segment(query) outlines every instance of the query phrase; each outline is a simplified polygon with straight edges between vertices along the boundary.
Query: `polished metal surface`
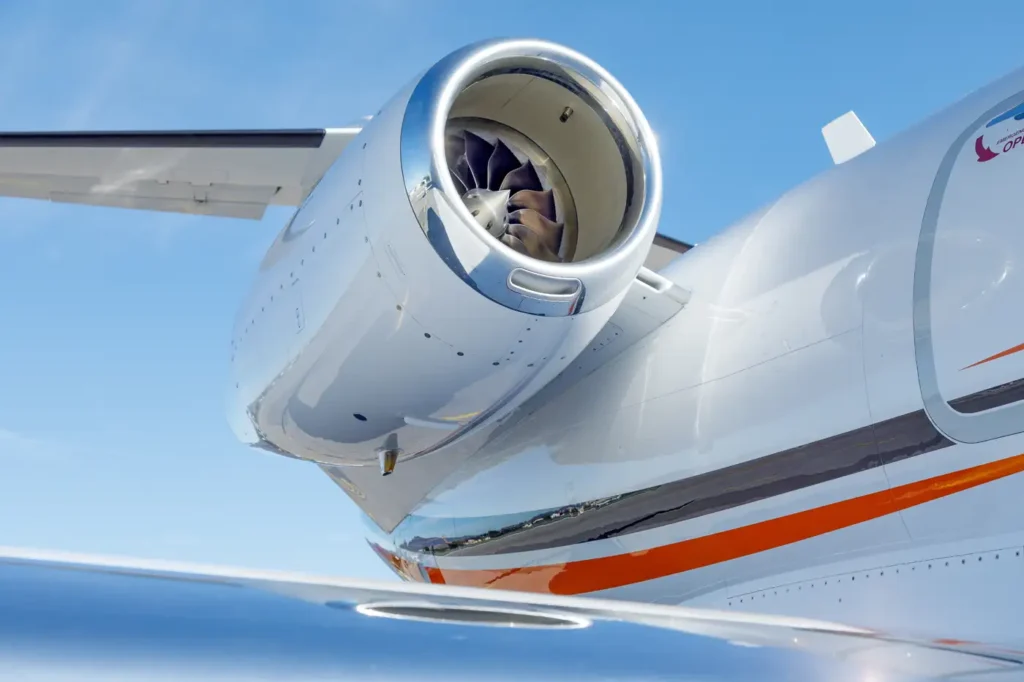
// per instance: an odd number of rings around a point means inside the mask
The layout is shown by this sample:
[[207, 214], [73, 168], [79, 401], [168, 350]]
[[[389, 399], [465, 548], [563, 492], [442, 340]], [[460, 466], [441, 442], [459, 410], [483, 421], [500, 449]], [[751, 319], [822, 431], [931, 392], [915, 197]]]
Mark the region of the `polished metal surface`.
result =
[[[523, 73], [555, 82], [585, 100], [604, 120], [619, 148], [627, 178], [627, 195], [634, 198], [628, 205], [620, 226], [619, 237], [605, 252], [577, 263], [546, 263], [503, 247], [495, 250], [490, 259], [471, 270], [446, 260], [456, 273], [481, 293], [500, 304], [520, 311], [524, 306], [522, 294], [507, 287], [507, 273], [516, 268], [527, 268], [541, 275], [586, 280], [589, 276], [628, 261], [638, 245], [654, 237], [661, 201], [661, 172], [656, 140], [642, 112], [622, 86], [596, 63], [565, 47], [540, 40], [492, 40], [459, 49], [432, 66], [417, 83], [408, 102], [401, 128], [401, 166], [412, 210], [436, 250], [452, 243], [451, 230], [473, 230], [481, 239], [490, 235], [478, 224], [462, 200], [449, 171], [445, 151], [445, 136], [449, 113], [459, 94], [477, 80], [502, 74]], [[581, 305], [565, 306], [558, 302], [533, 301], [527, 313], [559, 316], [572, 315], [599, 307], [622, 292], [620, 287], [589, 288]], [[448, 224], [438, 217], [437, 202], [444, 202], [459, 225]]]
[[[919, 410], [716, 470], [619, 494], [556, 507], [488, 517], [441, 519], [410, 514], [393, 531], [390, 538], [399, 549], [422, 554], [473, 556], [555, 549], [643, 532], [802, 490], [879, 467], [948, 448], [954, 444], [935, 429], [923, 411]], [[978, 411], [993, 403], [1019, 394], [1024, 382], [1015, 382], [1013, 386], [1000, 387], [960, 398], [955, 403], [963, 412]]]
[[834, 682], [964, 674], [1017, 672], [1016, 656], [982, 650], [958, 651], [950, 645], [904, 641], [865, 631], [811, 621], [744, 616], [658, 606], [475, 591], [454, 588], [351, 582], [219, 569], [197, 569], [153, 563], [51, 557], [9, 551], [0, 558], [0, 678], [16, 680], [324, 680], [328, 679], [561, 680], [826, 680]]

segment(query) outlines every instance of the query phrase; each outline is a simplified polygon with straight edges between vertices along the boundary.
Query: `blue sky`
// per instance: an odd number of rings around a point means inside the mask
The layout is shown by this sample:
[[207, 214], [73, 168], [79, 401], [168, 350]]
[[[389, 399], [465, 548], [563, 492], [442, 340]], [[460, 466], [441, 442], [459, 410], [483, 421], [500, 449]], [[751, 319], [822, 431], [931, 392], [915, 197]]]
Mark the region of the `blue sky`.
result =
[[[461, 44], [492, 36], [537, 36], [566, 43], [604, 64], [631, 90], [660, 135], [667, 182], [663, 232], [697, 242], [830, 164], [819, 127], [853, 107], [880, 141], [1024, 62], [1020, 13], [970, 10], [954, 2], [666, 2], [662, 0], [497, 3], [369, 1], [152, 0], [14, 0], [0, 4], [0, 130], [291, 127], [341, 126], [373, 111], [413, 75]], [[262, 222], [198, 218], [0, 199], [0, 544], [373, 577], [391, 576], [363, 543], [354, 505], [315, 467], [239, 446], [227, 429], [222, 403], [231, 321], [262, 254], [289, 213], [271, 210]]]

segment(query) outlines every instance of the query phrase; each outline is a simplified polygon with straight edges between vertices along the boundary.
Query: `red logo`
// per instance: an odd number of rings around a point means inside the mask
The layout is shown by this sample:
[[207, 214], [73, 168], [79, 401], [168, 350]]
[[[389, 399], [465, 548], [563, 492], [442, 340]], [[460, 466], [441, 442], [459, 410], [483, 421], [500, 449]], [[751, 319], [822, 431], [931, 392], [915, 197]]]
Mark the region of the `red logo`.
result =
[[975, 144], [975, 151], [978, 158], [978, 162], [984, 162], [992, 160], [1001, 154], [1004, 154], [1018, 148], [1024, 148], [1024, 129], [1019, 130], [996, 141], [997, 148], [1002, 145], [1001, 151], [993, 151], [984, 141], [983, 137], [977, 137]]
[[985, 162], [995, 158], [995, 157], [999, 155], [997, 152], [994, 152], [986, 146], [983, 141], [983, 136], [979, 136], [976, 141], [975, 146], [975, 150], [978, 157], [978, 162]]

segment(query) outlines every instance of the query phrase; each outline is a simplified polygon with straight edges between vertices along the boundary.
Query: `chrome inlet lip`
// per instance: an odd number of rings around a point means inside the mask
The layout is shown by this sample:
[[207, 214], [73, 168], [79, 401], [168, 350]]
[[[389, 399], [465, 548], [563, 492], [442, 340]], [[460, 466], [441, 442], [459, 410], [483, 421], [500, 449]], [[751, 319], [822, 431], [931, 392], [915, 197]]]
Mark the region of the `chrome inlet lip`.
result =
[[[638, 247], [654, 238], [662, 200], [662, 174], [656, 139], [643, 113], [623, 86], [598, 64], [581, 54], [558, 44], [534, 39], [490, 40], [455, 51], [427, 70], [414, 87], [402, 119], [400, 149], [402, 173], [411, 207], [427, 238], [449, 266], [471, 286], [501, 305], [526, 312], [521, 294], [507, 288], [508, 273], [519, 268], [549, 277], [578, 279], [583, 282], [600, 281], [603, 274], [631, 266]], [[448, 116], [458, 96], [476, 80], [506, 73], [529, 73], [558, 83], [586, 100], [604, 119], [623, 152], [630, 200], [622, 226], [623, 237], [600, 255], [575, 263], [550, 263], [519, 254], [498, 241], [492, 261], [468, 273], [453, 256], [447, 234], [452, 229], [467, 230], [491, 244], [497, 242], [474, 219], [462, 201], [448, 170], [444, 140]], [[597, 308], [622, 292], [612, 287], [587, 288], [575, 306], [532, 301], [528, 312], [557, 316], [569, 315]], [[459, 225], [445, 225], [436, 208], [437, 201], [444, 201], [446, 214], [458, 217]]]

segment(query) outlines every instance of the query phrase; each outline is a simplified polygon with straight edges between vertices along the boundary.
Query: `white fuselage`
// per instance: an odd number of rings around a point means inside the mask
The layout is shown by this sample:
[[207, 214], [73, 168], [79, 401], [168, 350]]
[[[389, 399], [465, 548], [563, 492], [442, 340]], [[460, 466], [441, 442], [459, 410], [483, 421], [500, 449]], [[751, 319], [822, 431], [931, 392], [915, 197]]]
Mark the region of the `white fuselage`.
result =
[[[859, 625], [1002, 639], [1024, 637], [1024, 597], [1016, 585], [1024, 567], [1024, 518], [1016, 509], [1024, 490], [1024, 319], [1017, 314], [1024, 292], [1024, 71], [1016, 71], [892, 140], [821, 174], [670, 263], [659, 273], [690, 299], [652, 332], [642, 331], [647, 296], [613, 292], [592, 316], [544, 317], [494, 305], [436, 258], [409, 210], [396, 165], [400, 111], [394, 103], [355, 140], [297, 215], [298, 235], [275, 247], [235, 330], [235, 415], [241, 437], [317, 462], [366, 512], [371, 546], [405, 578], [426, 582], [700, 605], [828, 619]], [[419, 453], [382, 478], [372, 457], [395, 441]], [[627, 319], [607, 316], [623, 300], [638, 304]]]
[[691, 302], [661, 328], [554, 396], [541, 393], [497, 431], [436, 456], [457, 463], [392, 533], [371, 533], [380, 553], [407, 577], [431, 582], [705, 605], [815, 617], [880, 627], [1005, 636], [1024, 635], [1019, 577], [1024, 569], [1024, 517], [1016, 512], [1024, 491], [1024, 390], [1024, 352], [980, 362], [1024, 343], [1024, 320], [1016, 313], [1024, 293], [1024, 203], [1024, 121], [1011, 118], [986, 126], [1024, 101], [1024, 71], [1015, 72], [897, 138], [820, 175], [673, 262], [660, 273], [692, 292]]

